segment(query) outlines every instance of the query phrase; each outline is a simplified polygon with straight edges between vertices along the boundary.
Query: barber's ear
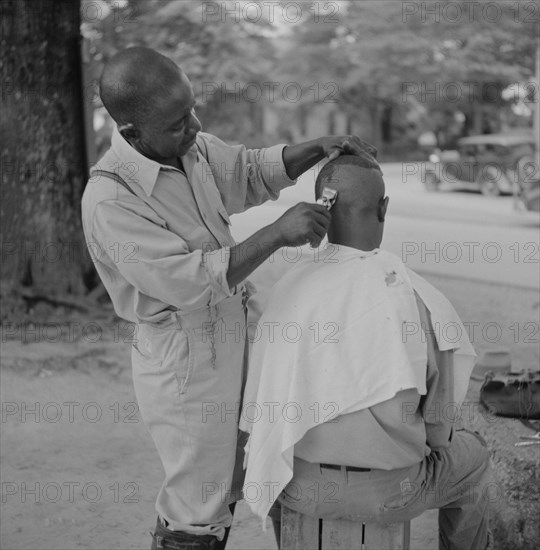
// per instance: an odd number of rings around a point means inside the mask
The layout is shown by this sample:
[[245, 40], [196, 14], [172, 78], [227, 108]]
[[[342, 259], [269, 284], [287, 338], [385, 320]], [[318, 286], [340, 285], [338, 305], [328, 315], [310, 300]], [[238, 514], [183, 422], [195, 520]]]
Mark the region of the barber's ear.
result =
[[119, 133], [129, 142], [136, 141], [140, 135], [138, 131], [132, 123], [128, 123], [119, 126], [118, 129]]
[[381, 198], [379, 202], [377, 214], [379, 223], [380, 222], [384, 222], [385, 220], [386, 213], [389, 202], [389, 197], [387, 196], [388, 197]]

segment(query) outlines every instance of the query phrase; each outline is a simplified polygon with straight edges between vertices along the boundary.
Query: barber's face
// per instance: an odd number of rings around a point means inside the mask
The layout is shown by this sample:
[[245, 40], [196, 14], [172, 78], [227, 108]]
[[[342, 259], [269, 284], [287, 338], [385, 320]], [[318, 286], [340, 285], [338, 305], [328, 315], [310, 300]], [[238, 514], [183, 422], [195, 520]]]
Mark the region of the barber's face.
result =
[[194, 145], [196, 136], [202, 127], [195, 113], [195, 101], [193, 92], [190, 82], [184, 74], [173, 88], [169, 97], [161, 100], [155, 107], [153, 118], [138, 128], [139, 132], [138, 146], [144, 154], [159, 161], [167, 161], [186, 154], [189, 149]]

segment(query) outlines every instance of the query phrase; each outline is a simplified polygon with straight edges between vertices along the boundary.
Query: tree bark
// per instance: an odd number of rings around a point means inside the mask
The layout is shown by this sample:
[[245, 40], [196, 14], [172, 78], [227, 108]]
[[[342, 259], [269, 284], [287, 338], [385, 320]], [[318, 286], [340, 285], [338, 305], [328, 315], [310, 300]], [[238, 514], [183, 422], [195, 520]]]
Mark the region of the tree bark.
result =
[[80, 51], [80, 4], [72, 0], [0, 0], [2, 39], [0, 47], [2, 84], [1, 175], [1, 206], [0, 217], [2, 261], [0, 276], [3, 297], [23, 287], [30, 287], [37, 293], [55, 298], [70, 294], [77, 295], [84, 292], [83, 274], [91, 267], [84, 243], [80, 219], [80, 200], [86, 179], [87, 170], [85, 154], [84, 123]]

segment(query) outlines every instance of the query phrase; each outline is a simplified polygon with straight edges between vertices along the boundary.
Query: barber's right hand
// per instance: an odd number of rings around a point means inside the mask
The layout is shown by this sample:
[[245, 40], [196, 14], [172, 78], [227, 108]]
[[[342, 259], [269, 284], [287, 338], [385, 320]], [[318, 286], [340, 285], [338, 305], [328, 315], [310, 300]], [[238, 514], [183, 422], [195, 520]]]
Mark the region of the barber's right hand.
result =
[[273, 224], [279, 236], [279, 240], [282, 246], [302, 246], [308, 243], [313, 247], [319, 246], [327, 231], [331, 220], [331, 215], [327, 208], [321, 205], [302, 202], [294, 206], [288, 210]]

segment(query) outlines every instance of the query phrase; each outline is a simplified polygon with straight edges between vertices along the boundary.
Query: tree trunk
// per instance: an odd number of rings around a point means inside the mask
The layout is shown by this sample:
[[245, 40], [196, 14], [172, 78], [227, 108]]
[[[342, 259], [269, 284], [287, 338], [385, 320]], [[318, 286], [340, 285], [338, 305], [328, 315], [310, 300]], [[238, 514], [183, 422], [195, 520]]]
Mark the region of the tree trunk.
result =
[[382, 143], [382, 133], [381, 114], [382, 108], [378, 100], [374, 100], [371, 106], [370, 113], [371, 128], [372, 134], [372, 138], [371, 143], [380, 151]]
[[[71, 0], [0, 0], [2, 39], [0, 47], [2, 84], [1, 173], [1, 198], [2, 266], [0, 272], [3, 297], [11, 296], [23, 287], [26, 294], [31, 290], [38, 294], [53, 298], [84, 292], [83, 275], [90, 267], [82, 235], [80, 217], [80, 201], [87, 174], [85, 153], [83, 100], [81, 84], [80, 39], [80, 16], [78, 2]], [[14, 311], [3, 310], [3, 320], [7, 314], [18, 316]]]
[[385, 105], [382, 111], [381, 120], [381, 130], [382, 142], [388, 144], [392, 142], [392, 121], [393, 109], [392, 105]]
[[479, 135], [483, 133], [483, 105], [480, 103], [475, 103], [473, 107], [473, 129], [474, 135]]

